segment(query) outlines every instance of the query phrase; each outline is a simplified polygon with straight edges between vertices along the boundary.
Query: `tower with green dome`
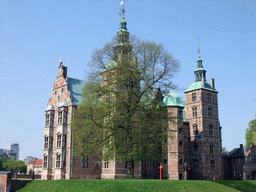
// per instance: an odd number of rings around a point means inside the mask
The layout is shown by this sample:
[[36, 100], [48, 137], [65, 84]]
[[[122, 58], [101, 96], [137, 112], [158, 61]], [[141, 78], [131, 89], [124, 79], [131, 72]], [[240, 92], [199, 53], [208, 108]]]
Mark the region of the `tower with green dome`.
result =
[[214, 177], [217, 179], [221, 179], [221, 156], [222, 152], [221, 135], [221, 129], [219, 121], [218, 108], [218, 103], [217, 96], [218, 92], [215, 88], [214, 79], [211, 79], [209, 84], [206, 80], [206, 71], [203, 67], [199, 49], [199, 47], [197, 48], [199, 53], [197, 61], [197, 67], [194, 72], [195, 76], [195, 82], [193, 82], [185, 92], [185, 100], [186, 118], [189, 123], [190, 141], [191, 149], [189, 155], [189, 163], [191, 170], [191, 177], [194, 179], [202, 179], [206, 180], [211, 179]]

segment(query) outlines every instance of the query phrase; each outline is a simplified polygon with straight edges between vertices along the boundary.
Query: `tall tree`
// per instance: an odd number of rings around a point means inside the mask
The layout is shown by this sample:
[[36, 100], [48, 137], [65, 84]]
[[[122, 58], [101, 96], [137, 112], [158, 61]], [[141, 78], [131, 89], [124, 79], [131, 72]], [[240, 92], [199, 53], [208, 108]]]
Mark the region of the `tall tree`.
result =
[[250, 147], [250, 145], [252, 142], [255, 146], [256, 144], [256, 119], [253, 120], [249, 122], [249, 126], [246, 130], [245, 139], [246, 137], [246, 147]]
[[13, 171], [15, 174], [15, 178], [17, 181], [17, 173], [20, 172], [20, 171], [25, 169], [26, 165], [24, 161], [18, 160], [17, 160], [13, 158], [14, 159], [8, 159], [7, 161], [3, 162], [3, 168], [5, 168], [9, 171]]
[[116, 38], [101, 49], [95, 50], [92, 55], [91, 70], [87, 83], [83, 91], [83, 102], [80, 104], [75, 112], [71, 127], [74, 135], [74, 154], [81, 157], [99, 155], [104, 161], [115, 160], [120, 160], [127, 163], [127, 168], [129, 177], [134, 177], [134, 164], [142, 161], [153, 160], [162, 162], [164, 155], [161, 150], [162, 142], [163, 138], [172, 136], [166, 129], [168, 117], [165, 108], [162, 104], [160, 89], [155, 90], [151, 89], [162, 86], [164, 92], [170, 87], [172, 78], [179, 69], [179, 62], [172, 57], [164, 48], [162, 44], [158, 44], [154, 42], [144, 42], [132, 35], [131, 42], [126, 43], [126, 47], [122, 47], [122, 51], [116, 48], [119, 42]]

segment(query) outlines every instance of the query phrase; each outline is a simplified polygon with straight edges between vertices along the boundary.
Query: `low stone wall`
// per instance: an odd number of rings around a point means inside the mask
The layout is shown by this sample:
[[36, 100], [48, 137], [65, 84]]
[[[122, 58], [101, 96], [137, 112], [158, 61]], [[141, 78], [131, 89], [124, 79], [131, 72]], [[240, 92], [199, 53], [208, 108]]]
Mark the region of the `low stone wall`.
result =
[[[17, 178], [31, 178], [32, 180], [33, 176], [33, 175], [25, 175], [19, 174], [21, 175], [17, 174]], [[34, 180], [35, 179], [41, 179], [41, 175], [34, 175]], [[12, 174], [11, 178], [15, 178], [15, 174]]]
[[11, 188], [11, 172], [7, 171], [0, 171], [0, 191], [3, 192], [9, 192]]

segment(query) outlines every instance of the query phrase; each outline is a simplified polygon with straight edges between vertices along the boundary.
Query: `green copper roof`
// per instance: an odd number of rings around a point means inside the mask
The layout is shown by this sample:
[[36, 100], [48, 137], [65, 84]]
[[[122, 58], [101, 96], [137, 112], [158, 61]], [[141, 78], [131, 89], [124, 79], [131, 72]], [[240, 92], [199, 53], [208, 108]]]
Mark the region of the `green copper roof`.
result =
[[148, 91], [143, 94], [140, 101], [143, 103], [145, 104], [143, 105], [150, 105], [152, 101], [156, 98], [156, 93], [157, 95], [158, 90], [150, 90], [152, 91]]
[[184, 101], [183, 103], [179, 95], [177, 94], [171, 89], [168, 94], [164, 97], [163, 102], [164, 106], [176, 106], [185, 107]]
[[202, 81], [198, 81], [193, 83], [189, 86], [189, 87], [185, 92], [185, 93], [191, 91], [197, 90], [200, 89], [204, 89], [216, 92], [218, 92], [217, 90], [212, 88], [210, 84], [211, 83], [205, 82], [205, 86], [204, 87]]
[[72, 78], [68, 78], [68, 91], [70, 91], [71, 95], [71, 100], [73, 104], [77, 105], [82, 102], [82, 95], [83, 87], [84, 87], [86, 83], [85, 81]]

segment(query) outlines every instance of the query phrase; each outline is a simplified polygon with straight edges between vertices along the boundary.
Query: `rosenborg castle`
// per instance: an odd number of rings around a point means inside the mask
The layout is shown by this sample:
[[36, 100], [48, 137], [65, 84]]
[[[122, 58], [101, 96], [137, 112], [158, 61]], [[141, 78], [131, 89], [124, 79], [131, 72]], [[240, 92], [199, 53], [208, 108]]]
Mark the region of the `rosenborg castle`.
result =
[[[199, 54], [195, 68], [195, 81], [190, 84], [185, 92], [185, 102], [181, 100], [180, 96], [171, 89], [165, 96], [158, 90], [151, 90], [154, 95], [161, 94], [163, 103], [169, 113], [176, 119], [176, 123], [169, 123], [168, 127], [174, 134], [174, 138], [163, 144], [163, 150], [168, 152], [162, 164], [163, 168], [163, 178], [176, 180], [181, 179], [194, 179], [211, 180], [214, 176], [216, 180], [240, 178], [251, 179], [256, 179], [256, 149], [252, 146], [249, 148], [239, 148], [230, 154], [223, 156], [222, 153], [221, 125], [220, 127], [218, 108], [218, 92], [215, 88], [215, 84], [214, 79], [210, 79], [210, 84], [206, 80], [206, 71], [203, 67], [201, 58]], [[100, 179], [114, 179], [123, 178], [127, 176], [126, 166], [124, 162], [114, 161], [105, 162], [100, 160], [99, 156], [94, 156], [81, 159], [75, 156], [72, 152], [71, 120], [73, 111], [82, 100], [82, 89], [85, 84], [84, 81], [73, 78], [67, 77], [67, 69], [61, 59], [58, 69], [57, 78], [53, 86], [51, 95], [45, 113], [43, 164], [41, 179]], [[159, 178], [159, 162], [150, 161], [139, 164], [135, 164], [134, 175], [137, 178]], [[118, 38], [118, 42], [117, 46], [122, 49], [123, 43], [129, 43], [129, 33], [126, 27], [126, 22], [123, 16], [121, 20], [119, 30], [117, 34]], [[233, 173], [242, 161], [248, 162], [239, 168], [240, 172]], [[112, 67], [113, 62], [110, 62], [106, 68], [105, 73]], [[245, 158], [242, 158], [242, 153]], [[254, 154], [254, 156], [247, 155]]]

